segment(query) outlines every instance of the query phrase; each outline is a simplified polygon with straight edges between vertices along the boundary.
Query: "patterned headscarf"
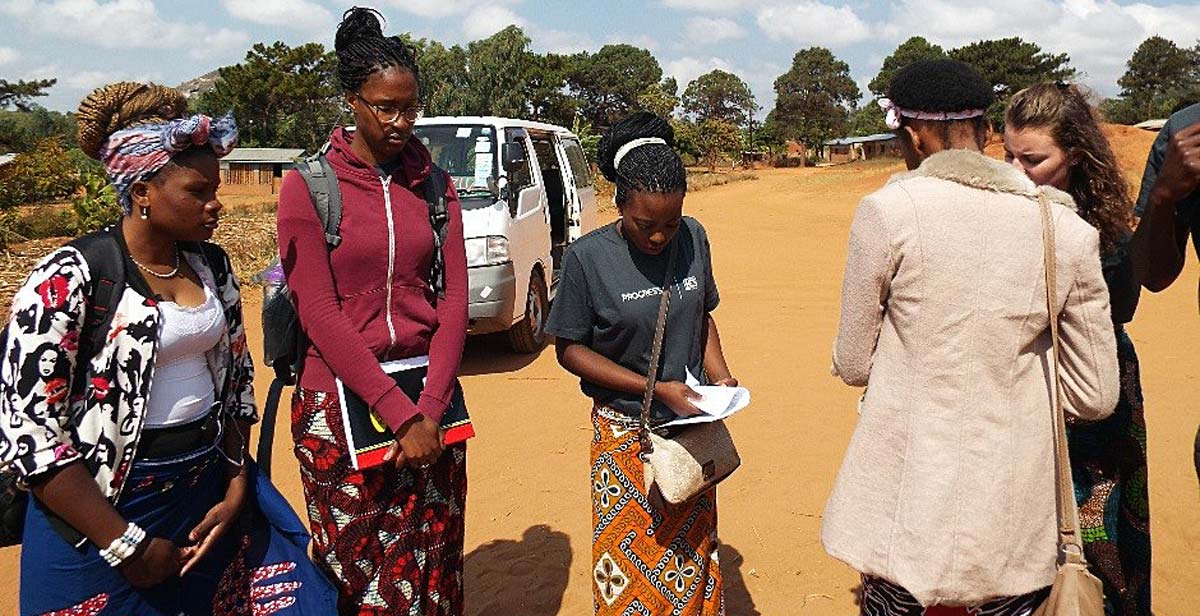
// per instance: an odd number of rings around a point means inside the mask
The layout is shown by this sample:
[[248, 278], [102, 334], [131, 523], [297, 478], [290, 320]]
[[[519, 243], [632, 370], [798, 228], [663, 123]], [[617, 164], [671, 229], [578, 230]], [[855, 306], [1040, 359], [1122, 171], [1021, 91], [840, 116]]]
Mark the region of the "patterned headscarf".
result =
[[120, 206], [126, 215], [132, 211], [130, 189], [135, 182], [144, 181], [160, 170], [177, 154], [193, 147], [208, 146], [220, 157], [227, 155], [237, 144], [238, 132], [234, 118], [229, 114], [217, 119], [201, 114], [160, 123], [142, 125], [114, 132], [106, 141], [99, 154], [108, 176], [117, 193]]

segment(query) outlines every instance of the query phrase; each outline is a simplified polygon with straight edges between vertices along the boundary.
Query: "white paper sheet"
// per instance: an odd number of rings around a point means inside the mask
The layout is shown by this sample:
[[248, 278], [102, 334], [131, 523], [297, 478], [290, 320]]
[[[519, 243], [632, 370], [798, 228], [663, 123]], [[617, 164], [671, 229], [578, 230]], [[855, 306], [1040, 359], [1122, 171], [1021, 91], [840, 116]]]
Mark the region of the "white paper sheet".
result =
[[745, 387], [700, 386], [698, 380], [688, 370], [685, 382], [703, 397], [698, 401], [693, 401], [694, 406], [701, 410], [700, 414], [689, 417], [682, 417], [663, 424], [664, 427], [711, 422], [724, 419], [747, 407], [751, 401], [750, 391]]

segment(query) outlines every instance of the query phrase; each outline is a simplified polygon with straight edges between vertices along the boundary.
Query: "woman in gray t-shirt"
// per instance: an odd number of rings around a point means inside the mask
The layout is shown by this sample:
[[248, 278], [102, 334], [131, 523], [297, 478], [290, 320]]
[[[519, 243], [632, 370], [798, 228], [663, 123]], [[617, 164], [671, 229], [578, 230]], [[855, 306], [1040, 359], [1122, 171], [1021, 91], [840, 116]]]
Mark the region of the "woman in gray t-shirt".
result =
[[709, 239], [699, 222], [681, 215], [687, 180], [683, 164], [674, 150], [674, 132], [663, 118], [641, 111], [616, 124], [600, 143], [598, 164], [605, 177], [616, 184], [615, 200], [622, 218], [576, 241], [565, 254], [562, 276], [546, 330], [556, 336], [559, 364], [580, 378], [583, 392], [594, 400], [592, 417], [595, 430], [591, 451], [593, 518], [593, 591], [597, 614], [672, 613], [688, 616], [716, 615], [720, 612], [722, 589], [717, 553], [715, 488], [671, 510], [656, 509], [645, 494], [642, 462], [638, 457], [638, 421], [661, 297], [671, 251], [676, 251], [670, 287], [671, 298], [652, 413], [653, 423], [699, 412], [691, 402], [699, 396], [686, 383], [689, 374], [703, 384], [737, 386], [724, 359], [713, 313], [720, 299], [712, 272]]

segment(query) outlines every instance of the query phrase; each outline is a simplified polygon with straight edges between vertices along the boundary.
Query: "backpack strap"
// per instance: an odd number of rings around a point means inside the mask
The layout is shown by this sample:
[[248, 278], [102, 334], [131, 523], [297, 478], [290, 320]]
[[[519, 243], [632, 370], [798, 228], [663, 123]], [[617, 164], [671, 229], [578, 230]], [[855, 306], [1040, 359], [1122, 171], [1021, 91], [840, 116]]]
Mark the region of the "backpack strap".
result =
[[433, 231], [434, 241], [434, 255], [431, 274], [431, 283], [439, 298], [445, 298], [445, 264], [443, 250], [447, 237], [449, 216], [446, 198], [447, 180], [446, 173], [434, 164], [432, 170], [423, 185], [424, 191], [424, 196], [428, 206], [430, 222]]
[[83, 236], [67, 243], [82, 254], [90, 273], [90, 280], [86, 289], [87, 297], [84, 322], [80, 334], [79, 347], [76, 358], [74, 383], [78, 383], [85, 377], [88, 365], [93, 357], [104, 347], [110, 327], [127, 284], [125, 263], [126, 257], [119, 243], [113, 234], [119, 232], [115, 226]]
[[335, 172], [326, 155], [331, 145], [327, 143], [314, 155], [296, 160], [296, 168], [305, 182], [314, 207], [324, 228], [326, 242], [330, 248], [338, 247], [342, 240], [339, 233], [343, 210], [341, 195]]

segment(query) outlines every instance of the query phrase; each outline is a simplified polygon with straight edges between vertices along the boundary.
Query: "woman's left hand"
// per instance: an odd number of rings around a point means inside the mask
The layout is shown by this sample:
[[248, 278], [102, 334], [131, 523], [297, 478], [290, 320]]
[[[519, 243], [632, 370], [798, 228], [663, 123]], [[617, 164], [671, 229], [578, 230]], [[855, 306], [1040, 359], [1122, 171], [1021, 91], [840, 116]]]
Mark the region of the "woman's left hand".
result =
[[180, 576], [186, 575], [211, 549], [229, 529], [234, 524], [246, 498], [248, 477], [244, 474], [239, 474], [231, 479], [223, 500], [211, 508], [202, 520], [187, 536], [193, 545], [182, 548], [182, 555]]
[[739, 381], [735, 378], [731, 376], [725, 378], [719, 379], [713, 382], [712, 385], [726, 387], [738, 387]]

